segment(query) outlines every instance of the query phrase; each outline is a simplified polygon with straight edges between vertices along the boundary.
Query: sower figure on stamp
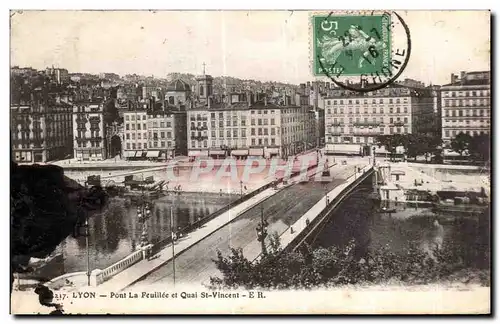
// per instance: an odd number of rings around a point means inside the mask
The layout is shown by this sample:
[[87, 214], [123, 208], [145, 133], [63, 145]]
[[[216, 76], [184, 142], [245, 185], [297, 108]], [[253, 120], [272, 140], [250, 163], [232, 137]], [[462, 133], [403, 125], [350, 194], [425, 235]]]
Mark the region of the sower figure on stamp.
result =
[[[363, 61], [370, 55], [370, 46], [376, 50], [379, 50], [386, 47], [386, 44], [380, 40], [378, 41], [368, 35], [357, 26], [351, 25], [347, 32], [347, 39], [341, 36], [339, 37], [330, 37], [324, 34], [322, 42], [318, 40], [318, 44], [325, 62], [332, 65], [335, 64], [341, 54], [345, 52], [348, 55], [353, 57], [353, 51], [359, 51], [364, 54], [359, 59], [358, 65], [360, 69], [363, 65]], [[373, 65], [374, 60], [371, 61]]]

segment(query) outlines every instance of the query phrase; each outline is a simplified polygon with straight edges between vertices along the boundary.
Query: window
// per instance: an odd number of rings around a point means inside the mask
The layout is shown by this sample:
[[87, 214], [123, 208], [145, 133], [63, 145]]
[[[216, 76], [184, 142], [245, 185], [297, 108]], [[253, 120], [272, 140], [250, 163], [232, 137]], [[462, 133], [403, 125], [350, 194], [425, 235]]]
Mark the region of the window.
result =
[[275, 142], [275, 138], [271, 138], [271, 145], [275, 145], [276, 143]]
[[233, 137], [238, 137], [238, 130], [237, 129], [233, 129]]
[[268, 129], [266, 128], [264, 128], [264, 135], [270, 135], [268, 133]]
[[219, 130], [219, 137], [223, 138], [224, 136], [223, 130]]
[[166, 123], [166, 127], [169, 128], [173, 127], [172, 126], [170, 121], [167, 121]]
[[129, 130], [129, 124], [128, 123], [124, 126], [126, 126], [126, 130]]
[[137, 135], [137, 139], [141, 139], [141, 133], [138, 133]]
[[161, 132], [160, 134], [162, 139], [165, 138], [165, 132]]
[[246, 136], [246, 129], [242, 128], [241, 131], [241, 137], [245, 138]]
[[226, 134], [228, 138], [231, 138], [231, 131], [229, 130], [227, 130]]
[[275, 128], [271, 128], [271, 135], [275, 135], [276, 133]]
[[136, 143], [132, 143], [132, 149], [136, 149]]
[[243, 119], [242, 117], [241, 122], [241, 126], [246, 126], [246, 119]]
[[126, 135], [126, 139], [129, 140], [130, 139], [130, 135], [128, 132]]
[[408, 123], [408, 118], [406, 117], [404, 117], [404, 123]]
[[256, 141], [255, 138], [252, 138], [251, 141], [251, 145], [254, 146], [256, 145]]
[[135, 133], [132, 133], [132, 139], [135, 140]]
[[128, 121], [130, 120], [130, 116], [129, 115], [125, 115], [125, 120]]
[[211, 132], [211, 136], [214, 137], [216, 137], [216, 133], [213, 129]]
[[231, 126], [231, 120], [228, 119], [226, 122], [226, 126]]
[[251, 135], [255, 135], [255, 128], [251, 128]]
[[255, 126], [255, 120], [253, 117], [251, 120], [251, 125], [254, 126]]
[[211, 119], [215, 119], [215, 114], [213, 111], [211, 114]]
[[384, 108], [382, 107], [380, 107], [380, 113], [383, 114], [384, 112]]
[[195, 146], [195, 141], [191, 141], [191, 147], [195, 147], [196, 145]]

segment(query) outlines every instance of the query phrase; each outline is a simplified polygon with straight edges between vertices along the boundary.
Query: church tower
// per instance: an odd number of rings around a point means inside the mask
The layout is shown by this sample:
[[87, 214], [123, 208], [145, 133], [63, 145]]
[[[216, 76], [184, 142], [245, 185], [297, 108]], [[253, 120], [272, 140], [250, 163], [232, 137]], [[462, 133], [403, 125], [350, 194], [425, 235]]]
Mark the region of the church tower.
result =
[[208, 102], [208, 98], [212, 96], [213, 94], [213, 87], [212, 83], [213, 79], [212, 76], [206, 74], [205, 67], [205, 63], [203, 63], [203, 75], [196, 77], [197, 85], [197, 89], [196, 94], [201, 104], [202, 103], [207, 104]]

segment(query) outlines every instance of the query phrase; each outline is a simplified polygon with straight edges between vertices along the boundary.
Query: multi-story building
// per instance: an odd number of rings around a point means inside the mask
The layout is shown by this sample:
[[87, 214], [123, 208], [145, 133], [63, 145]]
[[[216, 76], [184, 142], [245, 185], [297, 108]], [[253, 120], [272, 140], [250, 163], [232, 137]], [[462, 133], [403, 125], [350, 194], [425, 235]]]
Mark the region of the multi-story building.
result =
[[370, 148], [376, 141], [378, 135], [421, 133], [432, 133], [433, 105], [433, 97], [429, 88], [412, 88], [401, 86], [392, 86], [380, 90], [363, 93], [339, 89], [330, 91], [330, 96], [325, 99], [325, 128], [327, 153], [336, 154], [370, 154]]
[[178, 107], [182, 105], [186, 105], [189, 100], [191, 96], [191, 86], [182, 80], [178, 79], [171, 82], [167, 87], [165, 96], [165, 100], [169, 106], [176, 106]]
[[138, 109], [123, 112], [124, 124], [124, 157], [130, 159], [170, 159], [180, 154], [186, 155], [187, 151], [186, 114], [185, 107], [169, 107], [167, 103], [157, 102], [151, 99], [141, 105]]
[[10, 120], [12, 151], [14, 160], [19, 163], [30, 163], [45, 162], [53, 160], [69, 158], [72, 154], [72, 106], [66, 102], [67, 98], [59, 95], [44, 93], [44, 90], [35, 90], [31, 95], [31, 100], [21, 100], [11, 103], [11, 122]]
[[47, 68], [45, 72], [47, 76], [49, 76], [51, 79], [59, 84], [65, 83], [69, 82], [70, 78], [69, 74], [67, 69], [57, 68], [51, 67], [53, 68]]
[[147, 156], [148, 158], [171, 159], [180, 154], [186, 155], [187, 142], [186, 123], [186, 111], [181, 111], [159, 110], [153, 111], [151, 110], [147, 112], [148, 147]]
[[103, 99], [88, 99], [75, 101], [73, 107], [73, 134], [74, 140], [73, 144], [74, 150], [74, 158], [80, 161], [97, 160], [103, 160], [107, 158], [106, 150], [107, 146], [106, 139], [106, 128], [104, 124], [103, 103]]
[[482, 71], [480, 72], [461, 72], [460, 79], [456, 76], [452, 74], [452, 78], [451, 83], [441, 87], [441, 108], [442, 138], [445, 145], [448, 145], [455, 136], [462, 132], [471, 135], [486, 134], [490, 134], [491, 105], [490, 80], [490, 71]]
[[148, 144], [147, 111], [145, 106], [142, 106], [141, 109], [125, 112], [123, 113], [124, 123], [124, 157], [128, 159], [134, 159], [146, 158], [147, 154]]
[[[207, 106], [196, 107], [187, 111], [188, 117], [188, 155], [193, 158], [200, 156], [208, 156], [219, 158], [231, 155], [240, 158], [245, 158], [249, 156], [256, 156], [270, 158], [274, 156], [287, 157], [304, 151], [317, 145], [316, 119], [313, 111], [307, 106], [281, 106], [267, 102], [266, 98], [262, 101], [253, 102], [252, 97], [249, 93], [244, 96], [245, 101], [226, 103], [211, 103]], [[232, 95], [232, 100], [236, 99]]]

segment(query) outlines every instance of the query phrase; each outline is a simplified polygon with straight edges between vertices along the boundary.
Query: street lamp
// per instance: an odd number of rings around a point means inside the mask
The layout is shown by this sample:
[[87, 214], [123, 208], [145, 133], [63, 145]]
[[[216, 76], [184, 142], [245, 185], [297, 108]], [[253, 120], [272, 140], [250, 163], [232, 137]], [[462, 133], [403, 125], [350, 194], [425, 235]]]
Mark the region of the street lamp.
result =
[[240, 180], [240, 197], [244, 196], [243, 195], [243, 182], [244, 181]]
[[262, 254], [266, 254], [267, 252], [265, 244], [265, 239], [267, 236], [267, 227], [269, 226], [268, 222], [264, 219], [263, 206], [261, 203], [261, 221], [256, 228], [257, 234], [257, 239], [261, 244]]
[[137, 208], [137, 216], [142, 226], [142, 231], [140, 241], [140, 247], [144, 247], [148, 245], [148, 237], [147, 220], [150, 216], [151, 210], [150, 212], [150, 207], [145, 203], [142, 204], [142, 205]]

